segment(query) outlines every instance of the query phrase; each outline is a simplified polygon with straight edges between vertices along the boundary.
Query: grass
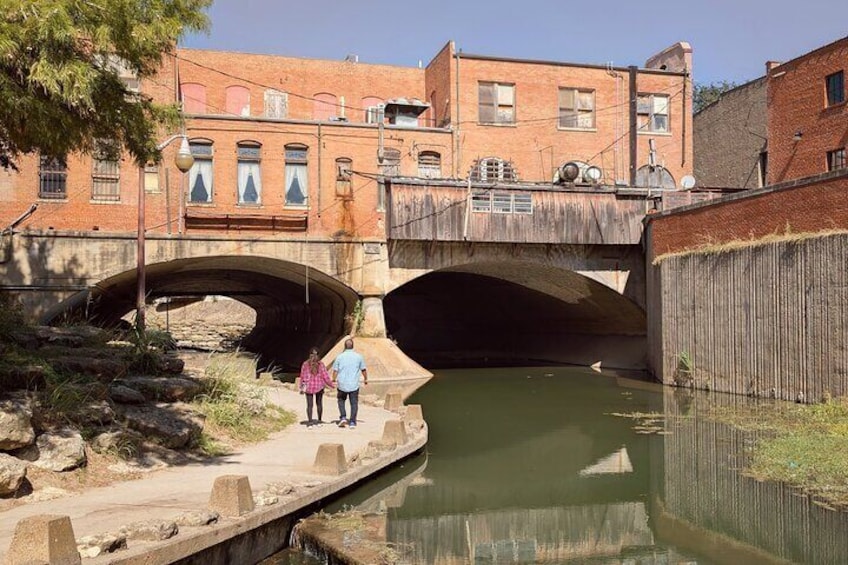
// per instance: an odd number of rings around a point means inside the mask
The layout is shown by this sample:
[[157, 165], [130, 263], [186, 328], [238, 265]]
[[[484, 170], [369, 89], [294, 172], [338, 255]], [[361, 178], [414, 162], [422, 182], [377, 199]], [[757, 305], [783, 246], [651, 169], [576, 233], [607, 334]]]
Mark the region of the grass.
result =
[[714, 408], [710, 414], [711, 418], [743, 430], [759, 432], [760, 437], [753, 447], [745, 472], [757, 479], [785, 482], [831, 505], [843, 507], [848, 506], [848, 399], [837, 399], [825, 403], [813, 405], [798, 405], [779, 403], [731, 408]]

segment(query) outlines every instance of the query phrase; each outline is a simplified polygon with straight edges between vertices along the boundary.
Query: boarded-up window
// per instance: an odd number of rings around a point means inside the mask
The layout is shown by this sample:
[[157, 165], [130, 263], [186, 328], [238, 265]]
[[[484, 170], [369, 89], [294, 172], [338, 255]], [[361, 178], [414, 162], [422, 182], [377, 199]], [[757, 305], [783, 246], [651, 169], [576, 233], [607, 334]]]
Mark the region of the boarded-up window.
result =
[[419, 153], [418, 160], [418, 176], [422, 178], [441, 178], [441, 159], [439, 153], [432, 151], [423, 151]]
[[401, 155], [399, 150], [392, 148], [384, 149], [384, 157], [382, 162], [380, 165], [382, 175], [389, 177], [395, 177], [400, 176], [400, 171]]
[[92, 155], [92, 200], [105, 201], [120, 201], [119, 172], [119, 149], [113, 144], [107, 141], [99, 141]]
[[483, 182], [518, 182], [518, 175], [511, 162], [495, 157], [479, 158], [472, 167], [470, 174], [472, 181]]
[[515, 85], [490, 82], [480, 82], [478, 86], [478, 119], [481, 124], [511, 124], [515, 122]]
[[264, 94], [264, 109], [265, 117], [271, 118], [282, 119], [287, 117], [287, 93], [272, 89], [267, 89]]
[[183, 107], [183, 111], [188, 114], [207, 114], [207, 105], [206, 88], [203, 84], [189, 83], [180, 85]]
[[225, 110], [228, 115], [241, 116], [250, 116], [250, 91], [246, 88], [242, 86], [228, 86], [225, 93], [226, 98], [225, 105]]
[[563, 128], [590, 129], [595, 128], [595, 95], [594, 90], [570, 88], [559, 88], [559, 126]]
[[314, 120], [326, 121], [338, 114], [339, 109], [336, 96], [329, 93], [314, 94], [313, 115]]

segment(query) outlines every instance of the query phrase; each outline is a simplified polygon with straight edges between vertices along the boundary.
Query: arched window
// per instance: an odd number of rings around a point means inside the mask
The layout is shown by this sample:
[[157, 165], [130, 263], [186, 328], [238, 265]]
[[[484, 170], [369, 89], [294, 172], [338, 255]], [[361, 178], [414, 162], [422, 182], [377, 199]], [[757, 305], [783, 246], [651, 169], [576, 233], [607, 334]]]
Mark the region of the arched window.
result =
[[206, 88], [204, 85], [195, 83], [185, 83], [180, 86], [183, 107], [183, 111], [188, 114], [207, 114], [207, 105]]
[[437, 178], [441, 178], [441, 158], [439, 153], [434, 151], [421, 151], [418, 156], [418, 176], [422, 178], [429, 178], [433, 179]]
[[211, 203], [213, 198], [213, 146], [211, 140], [201, 139], [197, 139], [190, 142], [190, 148], [195, 160], [193, 165], [189, 172], [188, 202], [194, 204]]
[[246, 87], [240, 86], [228, 86], [225, 92], [225, 111], [227, 115], [244, 116], [250, 116], [250, 92]]
[[287, 144], [285, 147], [285, 205], [291, 207], [306, 207], [308, 204], [308, 179], [307, 168], [308, 146], [301, 144]]
[[261, 203], [262, 188], [260, 163], [261, 159], [261, 146], [258, 142], [248, 141], [238, 142], [237, 149], [237, 180], [238, 204], [257, 204]]
[[326, 93], [319, 93], [314, 95], [313, 116], [313, 120], [325, 121], [330, 120], [331, 117], [338, 115], [339, 109], [337, 98], [334, 94]]
[[399, 150], [394, 148], [388, 148], [384, 150], [382, 163], [380, 164], [381, 174], [387, 177], [395, 177], [400, 176], [400, 172], [401, 154]]
[[518, 182], [518, 175], [511, 162], [502, 159], [498, 157], [485, 157], [477, 160], [472, 167], [470, 174], [472, 181], [483, 182]]
[[675, 179], [668, 170], [661, 166], [644, 165], [637, 170], [636, 177], [636, 186], [640, 187], [663, 188], [672, 189], [676, 188]]

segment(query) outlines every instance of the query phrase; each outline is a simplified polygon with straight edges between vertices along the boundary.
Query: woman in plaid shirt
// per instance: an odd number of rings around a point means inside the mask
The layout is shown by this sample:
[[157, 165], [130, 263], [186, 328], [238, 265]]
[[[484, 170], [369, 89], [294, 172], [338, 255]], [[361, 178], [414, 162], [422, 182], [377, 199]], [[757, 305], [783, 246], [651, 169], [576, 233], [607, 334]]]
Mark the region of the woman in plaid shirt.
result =
[[[306, 395], [308, 420], [306, 425], [309, 427], [322, 423], [323, 406], [322, 402], [324, 389], [326, 385], [334, 389], [332, 381], [325, 365], [320, 361], [318, 349], [314, 347], [310, 350], [309, 357], [302, 365], [299, 377], [299, 383], [296, 383], [301, 393]], [[313, 410], [313, 399], [316, 404], [318, 420], [312, 420]]]

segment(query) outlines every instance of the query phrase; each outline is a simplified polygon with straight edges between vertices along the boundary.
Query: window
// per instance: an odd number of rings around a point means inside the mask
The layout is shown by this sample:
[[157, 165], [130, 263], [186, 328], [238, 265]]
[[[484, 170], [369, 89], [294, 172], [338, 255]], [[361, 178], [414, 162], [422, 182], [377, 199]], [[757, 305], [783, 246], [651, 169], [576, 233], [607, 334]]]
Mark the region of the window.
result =
[[478, 105], [479, 122], [483, 124], [511, 124], [515, 123], [515, 108], [514, 85], [510, 84], [503, 84], [491, 82], [480, 82], [478, 89], [479, 100]]
[[846, 152], [845, 148], [827, 152], [827, 170], [832, 171], [844, 168], [848, 165], [848, 161], [846, 161]]
[[491, 212], [491, 193], [488, 191], [474, 191], [472, 194], [472, 212], [484, 212], [486, 213]]
[[559, 127], [563, 128], [586, 129], [593, 129], [595, 126], [595, 95], [594, 90], [569, 88], [559, 88]]
[[262, 189], [260, 168], [261, 152], [261, 147], [258, 143], [250, 142], [243, 142], [238, 144], [237, 149], [237, 166], [238, 204], [257, 204], [261, 202], [261, 193]]
[[328, 93], [319, 93], [314, 96], [313, 109], [313, 120], [327, 121], [336, 116], [338, 111], [337, 98], [335, 95]]
[[638, 130], [650, 132], [669, 132], [669, 109], [668, 105], [669, 99], [668, 95], [652, 94], [643, 94], [638, 96], [637, 103]]
[[204, 85], [193, 83], [187, 83], [180, 86], [183, 111], [188, 114], [203, 114], [207, 113], [206, 89]]
[[213, 150], [212, 143], [207, 141], [195, 141], [190, 143], [191, 152], [194, 157], [195, 161], [189, 172], [189, 203], [211, 203], [213, 195]]
[[502, 192], [488, 191], [474, 191], [472, 194], [472, 211], [480, 213], [515, 214], [533, 214], [532, 194], [528, 193]]
[[387, 177], [395, 177], [400, 176], [400, 169], [401, 155], [399, 150], [392, 148], [384, 149], [382, 164], [380, 164], [381, 174]]
[[110, 142], [102, 141], [97, 144], [92, 156], [92, 200], [103, 201], [120, 201], [119, 171], [118, 148]]
[[265, 117], [271, 118], [282, 119], [287, 117], [287, 93], [272, 89], [267, 89], [264, 94], [264, 107]]
[[827, 104], [828, 107], [845, 102], [844, 71], [840, 71], [827, 76], [826, 75], [825, 82], [826, 86]]
[[67, 166], [65, 160], [45, 156], [41, 156], [40, 160], [39, 175], [39, 197], [49, 199], [65, 199], [67, 196]]
[[301, 144], [289, 144], [285, 146], [285, 205], [293, 207], [306, 207], [308, 204], [308, 184], [307, 165], [308, 147]]
[[156, 193], [160, 192], [159, 179], [159, 167], [155, 164], [147, 164], [144, 169], [144, 182], [145, 192], [150, 193]]
[[242, 116], [250, 116], [250, 92], [246, 87], [240, 86], [228, 86], [225, 91], [225, 111], [227, 115]]
[[352, 199], [353, 195], [352, 188], [352, 159], [343, 157], [336, 159], [336, 196], [346, 199]]
[[759, 153], [758, 166], [758, 171], [759, 175], [758, 182], [758, 187], [762, 187], [766, 185], [767, 180], [768, 168], [768, 151], [763, 151]]
[[478, 159], [473, 166], [471, 172], [471, 180], [479, 182], [518, 182], [518, 176], [511, 162], [495, 157], [489, 157]]
[[441, 159], [439, 153], [432, 151], [421, 151], [418, 156], [418, 177], [432, 179], [441, 178]]

